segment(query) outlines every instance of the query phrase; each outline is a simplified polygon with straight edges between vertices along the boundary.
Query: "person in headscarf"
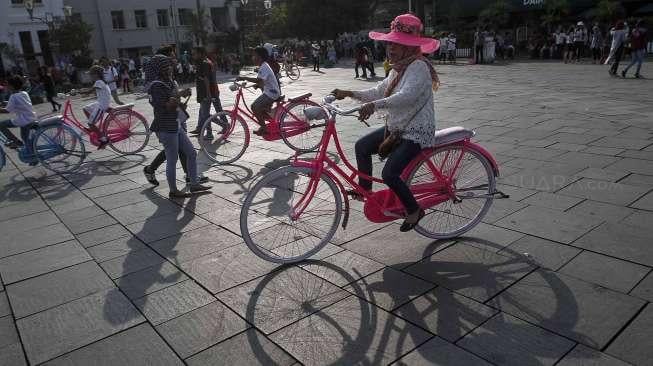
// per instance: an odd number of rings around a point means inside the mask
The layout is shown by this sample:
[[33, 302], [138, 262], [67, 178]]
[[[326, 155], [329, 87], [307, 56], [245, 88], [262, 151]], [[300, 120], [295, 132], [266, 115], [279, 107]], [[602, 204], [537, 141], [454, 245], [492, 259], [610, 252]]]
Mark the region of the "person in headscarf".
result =
[[[180, 109], [180, 97], [189, 96], [190, 90], [179, 91], [177, 83], [172, 79], [173, 63], [169, 57], [159, 54], [152, 57], [147, 65], [146, 74], [149, 78], [147, 86], [151, 104], [154, 112], [154, 117], [151, 128], [163, 146], [167, 162], [166, 171], [166, 177], [170, 189], [169, 194], [170, 198], [187, 197], [191, 194], [209, 190], [210, 186], [201, 185], [198, 181], [196, 158], [196, 152], [182, 125], [186, 122], [182, 115], [188, 115]], [[190, 178], [189, 193], [182, 192], [177, 188], [176, 173], [176, 166], [179, 150], [183, 151], [187, 160], [186, 164]]]
[[[388, 77], [372, 89], [357, 91], [335, 89], [332, 93], [338, 99], [349, 97], [365, 102], [360, 111], [359, 119], [366, 120], [377, 110], [383, 110], [387, 113], [386, 126], [373, 131], [357, 141], [355, 147], [358, 170], [368, 176], [372, 176], [372, 155], [379, 153], [380, 146], [389, 133], [399, 136], [399, 142], [389, 154], [382, 175], [383, 181], [394, 192], [405, 207], [407, 215], [400, 229], [403, 232], [412, 230], [425, 215], [409, 188], [401, 178], [401, 174], [408, 164], [424, 149], [435, 145], [435, 131], [434, 91], [439, 88], [439, 77], [429, 61], [422, 55], [435, 52], [440, 46], [439, 41], [420, 36], [424, 26], [419, 18], [411, 14], [397, 16], [391, 24], [391, 32], [387, 34], [370, 32], [370, 39], [387, 42], [387, 50], [392, 69]], [[361, 176], [359, 183], [363, 188], [371, 191], [373, 182]], [[351, 190], [350, 195], [357, 196]]]

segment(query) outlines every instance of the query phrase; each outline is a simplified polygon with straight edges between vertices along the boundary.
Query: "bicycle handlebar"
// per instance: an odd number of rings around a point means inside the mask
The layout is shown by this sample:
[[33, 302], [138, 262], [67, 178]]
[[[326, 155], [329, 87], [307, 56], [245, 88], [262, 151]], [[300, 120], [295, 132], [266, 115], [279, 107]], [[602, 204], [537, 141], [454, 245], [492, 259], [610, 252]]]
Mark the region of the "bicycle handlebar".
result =
[[[344, 116], [354, 116], [354, 113], [358, 112], [363, 106], [359, 106], [351, 109], [345, 110], [341, 109], [332, 103], [336, 101], [336, 96], [329, 94], [323, 100], [323, 105], [327, 110], [339, 115]], [[364, 123], [367, 127], [371, 126], [364, 120], [360, 120], [360, 122]]]

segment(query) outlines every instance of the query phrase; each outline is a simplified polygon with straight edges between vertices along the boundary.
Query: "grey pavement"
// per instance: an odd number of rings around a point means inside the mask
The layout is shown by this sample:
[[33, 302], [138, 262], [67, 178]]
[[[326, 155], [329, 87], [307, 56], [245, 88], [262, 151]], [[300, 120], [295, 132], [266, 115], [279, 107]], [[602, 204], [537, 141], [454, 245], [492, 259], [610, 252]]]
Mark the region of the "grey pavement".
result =
[[[109, 150], [93, 151], [79, 172], [63, 176], [20, 164], [12, 151], [9, 164], [0, 174], [0, 365], [299, 365], [621, 365], [651, 365], [653, 361], [653, 127], [653, 81], [610, 78], [604, 66], [529, 62], [506, 65], [436, 65], [443, 83], [436, 99], [438, 128], [462, 125], [477, 130], [476, 140], [495, 155], [501, 170], [498, 187], [511, 198], [496, 201], [482, 223], [464, 237], [436, 242], [413, 233], [401, 234], [396, 223], [374, 225], [366, 220], [359, 205], [354, 204], [348, 229], [342, 230], [312, 261], [284, 267], [260, 260], [244, 246], [239, 227], [240, 206], [253, 183], [270, 170], [288, 163], [291, 152], [282, 142], [266, 142], [254, 137], [247, 153], [232, 166], [216, 167], [200, 154], [198, 165], [214, 186], [209, 194], [186, 200], [168, 201], [163, 168], [158, 173], [161, 187], [149, 187], [140, 170], [162, 149], [155, 136], [142, 154], [124, 157]], [[374, 86], [374, 81], [355, 80], [351, 68], [339, 67], [315, 73], [305, 69], [299, 82], [284, 81], [284, 94], [291, 97], [310, 90], [317, 101], [335, 87], [357, 89]], [[353, 142], [369, 130], [350, 117], [337, 125], [345, 148], [353, 160]], [[147, 100], [127, 96], [142, 114], [153, 116]], [[222, 83], [222, 105], [231, 106], [235, 95]], [[190, 103], [191, 129], [197, 117], [199, 105]], [[74, 99], [77, 115], [86, 100]]]

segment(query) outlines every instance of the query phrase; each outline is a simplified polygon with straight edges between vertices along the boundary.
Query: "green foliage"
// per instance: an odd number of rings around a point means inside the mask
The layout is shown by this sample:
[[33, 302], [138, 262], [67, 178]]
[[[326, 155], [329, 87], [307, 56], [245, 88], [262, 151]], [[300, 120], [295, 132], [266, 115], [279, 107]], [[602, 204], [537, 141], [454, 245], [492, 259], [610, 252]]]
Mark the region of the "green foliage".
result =
[[334, 38], [337, 34], [349, 31], [358, 31], [365, 28], [377, 2], [372, 0], [330, 0], [326, 1], [304, 0], [289, 0], [287, 3], [287, 12], [286, 19], [290, 20], [288, 24], [288, 34], [300, 38], [327, 39]]
[[479, 20], [480, 24], [484, 26], [501, 27], [507, 24], [509, 20], [510, 16], [510, 6], [506, 0], [496, 0], [495, 2], [489, 5], [484, 9], [483, 9], [479, 15]]
[[597, 5], [597, 12], [596, 14], [598, 19], [602, 21], [611, 23], [615, 21], [617, 17], [622, 16], [619, 5], [619, 3], [613, 0], [600, 0]]
[[570, 10], [569, 1], [567, 0], [547, 0], [545, 3], [544, 15], [543, 13], [541, 20], [543, 25], [547, 26], [551, 26], [559, 23], [569, 14]]
[[89, 45], [91, 40], [93, 30], [93, 26], [85, 22], [80, 17], [68, 17], [57, 25], [54, 30], [52, 35], [52, 39], [58, 46], [58, 51], [63, 54], [72, 55], [80, 55], [88, 57], [91, 53]]
[[272, 8], [263, 28], [268, 36], [272, 38], [282, 38], [286, 37], [289, 33], [289, 27], [288, 8], [286, 4], [281, 4]]
[[14, 46], [7, 43], [0, 43], [0, 55], [2, 55], [11, 60], [15, 63], [18, 63], [18, 60], [20, 56], [20, 51]]

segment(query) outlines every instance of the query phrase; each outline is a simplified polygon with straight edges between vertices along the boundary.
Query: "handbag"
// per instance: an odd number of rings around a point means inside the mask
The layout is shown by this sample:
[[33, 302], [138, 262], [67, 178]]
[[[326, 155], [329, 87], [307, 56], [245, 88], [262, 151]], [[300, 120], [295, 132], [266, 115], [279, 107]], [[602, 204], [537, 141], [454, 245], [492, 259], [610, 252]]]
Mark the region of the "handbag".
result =
[[[400, 145], [404, 132], [403, 130], [391, 132], [388, 128], [387, 121], [385, 127], [384, 139], [381, 143], [378, 148], [378, 154], [381, 161], [385, 160], [396, 148], [396, 147]], [[409, 120], [412, 121], [419, 112], [425, 107], [429, 100], [429, 98], [427, 98], [423, 105], [419, 108]]]

